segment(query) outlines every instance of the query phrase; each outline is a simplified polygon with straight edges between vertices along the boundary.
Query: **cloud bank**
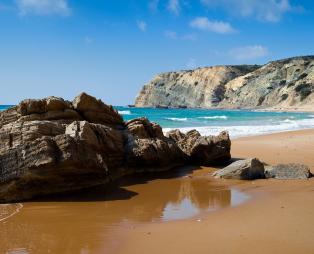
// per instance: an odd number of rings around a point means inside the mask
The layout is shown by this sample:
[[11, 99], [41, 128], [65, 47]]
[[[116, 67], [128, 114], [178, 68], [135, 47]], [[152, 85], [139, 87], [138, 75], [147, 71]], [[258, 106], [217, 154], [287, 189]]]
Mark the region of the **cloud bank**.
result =
[[288, 12], [300, 10], [303, 7], [299, 6], [292, 6], [289, 0], [200, 0], [204, 5], [209, 8], [221, 8], [226, 10], [230, 13], [235, 16], [250, 17], [255, 17], [259, 20], [269, 22], [277, 22], [281, 20], [283, 15]]
[[223, 34], [233, 33], [237, 31], [232, 27], [230, 23], [221, 21], [211, 21], [206, 17], [197, 17], [190, 22], [190, 26], [193, 28], [199, 29], [200, 30], [213, 32]]
[[66, 16], [70, 15], [71, 11], [68, 4], [67, 0], [16, 0], [16, 4], [20, 15], [26, 15], [30, 14], [41, 15], [55, 15]]

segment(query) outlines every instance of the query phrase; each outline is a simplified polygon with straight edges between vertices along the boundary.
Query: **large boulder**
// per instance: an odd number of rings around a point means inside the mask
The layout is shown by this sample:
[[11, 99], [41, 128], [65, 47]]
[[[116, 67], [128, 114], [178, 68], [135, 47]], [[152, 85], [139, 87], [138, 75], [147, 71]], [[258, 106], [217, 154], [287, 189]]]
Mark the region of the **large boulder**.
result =
[[82, 93], [74, 99], [72, 103], [74, 109], [85, 119], [90, 122], [95, 123], [111, 125], [123, 125], [123, 119], [121, 115], [119, 115], [117, 111], [112, 108], [114, 107], [104, 104], [101, 100], [97, 100], [96, 98], [89, 95], [85, 93]]
[[33, 114], [42, 114], [51, 111], [60, 111], [72, 108], [70, 102], [64, 100], [64, 99], [57, 97], [55, 97], [51, 96], [53, 97], [48, 97], [44, 99], [40, 100], [30, 99], [23, 100], [18, 106], [18, 112], [23, 116]]
[[215, 172], [213, 175], [214, 177], [219, 178], [231, 179], [250, 180], [264, 178], [265, 178], [264, 168], [264, 164], [257, 159], [255, 158], [251, 158], [249, 159], [243, 160], [239, 160], [234, 162], [228, 166]]
[[288, 179], [306, 179], [311, 177], [312, 175], [308, 166], [301, 164], [277, 164], [279, 165], [271, 166], [267, 166], [265, 169], [265, 174], [266, 178], [270, 178], [281, 179], [285, 180]]
[[201, 136], [199, 132], [195, 130], [191, 130], [185, 134], [182, 133], [178, 130], [174, 130], [167, 133], [166, 136], [175, 141], [183, 152], [189, 159], [192, 162], [206, 166], [211, 165], [216, 162], [227, 161], [231, 158], [230, 150], [231, 148], [231, 143], [228, 132], [222, 132], [217, 136]]
[[168, 169], [176, 165], [182, 165], [185, 161], [185, 157], [184, 153], [180, 150], [177, 144], [172, 140], [164, 136], [162, 129], [158, 124], [149, 122], [147, 118], [138, 118], [126, 122], [126, 127], [128, 131], [126, 146], [128, 157], [128, 163], [135, 166], [136, 165], [140, 166], [137, 171], [143, 171], [143, 169], [147, 171], [158, 171]]
[[142, 117], [142, 118], [133, 119], [126, 122], [126, 126], [128, 130], [132, 135], [137, 137], [138, 138], [164, 138], [164, 133], [163, 135], [162, 128], [157, 124], [152, 122], [152, 123], [146, 118]]
[[71, 102], [66, 101], [61, 98], [51, 97], [39, 100], [24, 100], [17, 106], [0, 113], [0, 202], [6, 202], [30, 199], [41, 195], [78, 190], [106, 183], [123, 176], [131, 173], [168, 170], [177, 166], [192, 162], [201, 165], [222, 159], [230, 159], [230, 141], [227, 134], [222, 134], [217, 137], [202, 137], [196, 132], [180, 135], [180, 140], [164, 136], [162, 129], [158, 124], [149, 122], [146, 118], [138, 118], [125, 123], [122, 118], [113, 107], [109, 106], [89, 95], [82, 93]]
[[21, 122], [40, 120], [40, 121], [49, 120], [63, 120], [61, 121], [83, 120], [79, 113], [74, 110], [73, 109], [71, 102], [70, 102], [58, 97], [48, 97], [41, 100], [29, 99], [24, 100], [15, 108], [17, 118], [12, 120], [16, 121], [17, 119]]

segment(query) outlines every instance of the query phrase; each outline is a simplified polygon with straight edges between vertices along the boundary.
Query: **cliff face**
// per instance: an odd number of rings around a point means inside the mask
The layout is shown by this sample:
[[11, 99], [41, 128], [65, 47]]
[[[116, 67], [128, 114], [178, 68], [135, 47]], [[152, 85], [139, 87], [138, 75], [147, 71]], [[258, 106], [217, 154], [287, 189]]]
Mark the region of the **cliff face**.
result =
[[140, 107], [168, 106], [173, 107], [187, 106], [188, 107], [210, 107], [215, 106], [223, 99], [223, 95], [225, 91], [225, 86], [227, 82], [235, 78], [246, 74], [258, 68], [258, 66], [217, 66], [213, 67], [201, 68], [195, 70], [175, 72], [164, 73], [157, 76], [147, 84], [144, 87], [136, 99], [135, 106]]
[[161, 74], [145, 85], [136, 99], [135, 105], [138, 107], [164, 106], [175, 107], [185, 106], [190, 107], [203, 107], [208, 108], [212, 107], [227, 108], [262, 108], [285, 109], [293, 108], [304, 109], [308, 109], [314, 106], [314, 56], [307, 56], [291, 58], [272, 62], [262, 66], [220, 66], [204, 68], [200, 68], [192, 71], [186, 71]]

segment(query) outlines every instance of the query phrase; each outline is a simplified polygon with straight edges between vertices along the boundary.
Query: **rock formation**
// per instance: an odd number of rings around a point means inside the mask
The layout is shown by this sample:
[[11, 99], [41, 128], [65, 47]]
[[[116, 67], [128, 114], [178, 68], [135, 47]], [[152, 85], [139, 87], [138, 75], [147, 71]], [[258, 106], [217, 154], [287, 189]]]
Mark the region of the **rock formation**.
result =
[[297, 57], [271, 62], [262, 66], [220, 66], [201, 68], [195, 70], [165, 73], [161, 74], [156, 77], [143, 87], [136, 99], [135, 106], [140, 107], [156, 107], [158, 106], [171, 107], [234, 108], [289, 109], [305, 109], [313, 108], [314, 104], [314, 56], [306, 56], [304, 57]]
[[231, 159], [230, 152], [224, 148], [231, 146], [231, 142], [229, 136], [227, 132], [222, 132], [217, 136], [201, 136], [199, 132], [195, 130], [191, 130], [185, 134], [182, 133], [178, 130], [174, 130], [167, 133], [166, 136], [175, 141], [183, 153], [193, 162], [207, 166], [214, 161], [218, 162], [221, 161], [227, 161]]
[[215, 137], [201, 137], [196, 131], [185, 135], [179, 134], [183, 139], [178, 139], [164, 136], [160, 126], [143, 118], [135, 119], [124, 123], [121, 116], [110, 106], [86, 94], [82, 93], [71, 102], [55, 97], [51, 97], [40, 100], [24, 100], [17, 106], [0, 113], [0, 202], [4, 202], [30, 199], [37, 196], [83, 189], [106, 183], [125, 175], [140, 172], [167, 170], [177, 166], [189, 163], [208, 164], [221, 160], [226, 160], [230, 158], [230, 141], [227, 132]]

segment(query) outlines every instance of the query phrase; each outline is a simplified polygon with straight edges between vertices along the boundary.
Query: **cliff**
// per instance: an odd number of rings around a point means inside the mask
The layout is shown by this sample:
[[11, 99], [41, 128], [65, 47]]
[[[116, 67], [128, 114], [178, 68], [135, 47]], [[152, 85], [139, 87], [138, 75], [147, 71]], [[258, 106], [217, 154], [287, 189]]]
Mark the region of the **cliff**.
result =
[[314, 105], [314, 56], [305, 56], [303, 57], [297, 57], [271, 62], [262, 66], [255, 65], [223, 66], [219, 66], [200, 68], [195, 70], [164, 73], [157, 76], [143, 87], [136, 99], [135, 106], [140, 107], [154, 107], [158, 106], [177, 107], [228, 108], [295, 109], [311, 109]]

